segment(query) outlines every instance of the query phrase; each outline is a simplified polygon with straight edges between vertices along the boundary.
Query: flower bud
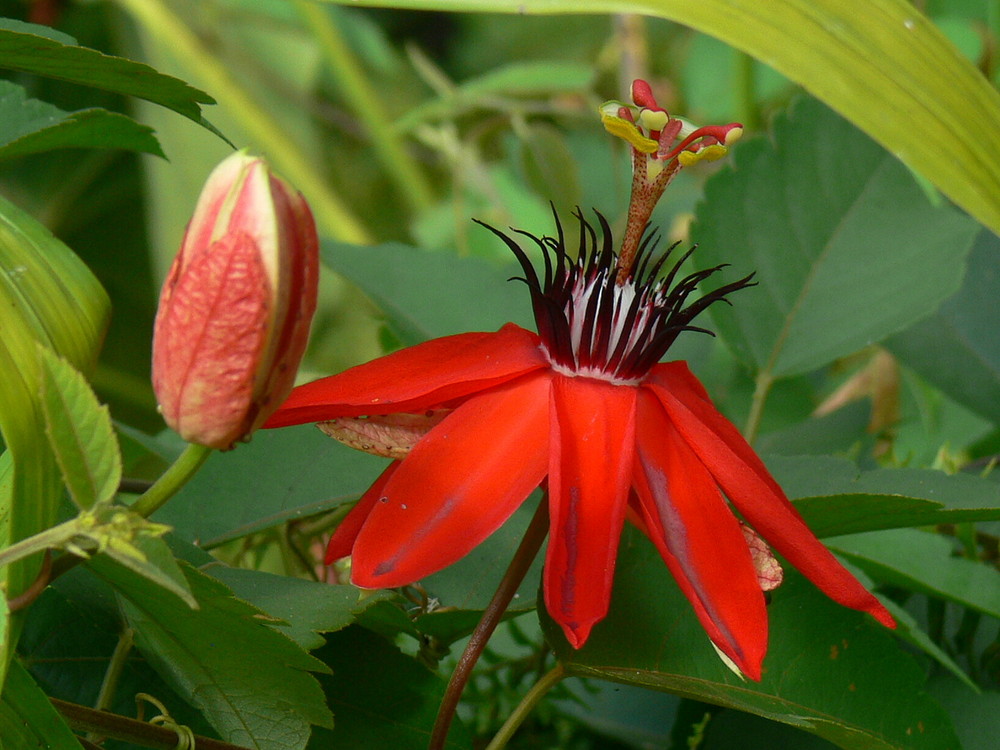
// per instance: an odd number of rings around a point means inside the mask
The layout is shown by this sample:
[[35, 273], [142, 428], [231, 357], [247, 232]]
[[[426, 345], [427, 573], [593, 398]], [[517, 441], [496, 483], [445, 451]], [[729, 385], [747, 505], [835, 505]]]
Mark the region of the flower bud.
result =
[[154, 329], [152, 379], [160, 410], [166, 422], [187, 441], [225, 450], [257, 429], [288, 395], [305, 348], [316, 303], [318, 266], [318, 238], [310, 209], [301, 194], [271, 172], [264, 161], [239, 152], [220, 163], [206, 182], [179, 252], [163, 286]]

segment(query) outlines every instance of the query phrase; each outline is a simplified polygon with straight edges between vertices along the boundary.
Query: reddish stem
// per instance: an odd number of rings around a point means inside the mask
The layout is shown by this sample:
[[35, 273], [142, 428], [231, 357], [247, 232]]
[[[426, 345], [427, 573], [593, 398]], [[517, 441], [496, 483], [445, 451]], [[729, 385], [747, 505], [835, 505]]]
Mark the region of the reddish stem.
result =
[[450, 679], [440, 706], [427, 750], [443, 750], [452, 721], [462, 693], [471, 676], [473, 669], [540, 549], [548, 529], [548, 497], [545, 493], [498, 587], [471, 636], [469, 641]]

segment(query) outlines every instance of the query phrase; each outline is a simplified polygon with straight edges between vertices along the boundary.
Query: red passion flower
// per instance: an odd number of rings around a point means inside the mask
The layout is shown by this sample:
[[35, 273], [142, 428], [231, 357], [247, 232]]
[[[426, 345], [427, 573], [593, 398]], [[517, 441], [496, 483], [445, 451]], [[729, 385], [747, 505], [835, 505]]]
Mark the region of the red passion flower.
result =
[[[331, 537], [327, 562], [352, 554], [352, 582], [367, 589], [408, 585], [462, 558], [501, 526], [536, 486], [547, 485], [550, 525], [544, 572], [544, 596], [547, 609], [573, 646], [580, 647], [608, 610], [619, 540], [627, 513], [655, 544], [714, 644], [748, 677], [759, 680], [767, 642], [765, 599], [752, 556], [753, 534], [746, 535], [729, 502], [755, 531], [837, 603], [870, 613], [887, 627], [895, 624], [887, 611], [813, 535], [756, 454], [730, 422], [718, 412], [684, 362], [659, 362], [680, 331], [698, 330], [691, 321], [709, 305], [752, 283], [749, 276], [689, 301], [697, 286], [719, 269], [712, 268], [681, 277], [678, 269], [691, 252], [669, 262], [671, 252], [655, 257], [656, 233], [647, 235], [622, 280], [610, 228], [601, 215], [599, 232], [579, 214], [579, 257], [571, 257], [557, 216], [557, 237], [538, 237], [519, 231], [539, 247], [545, 268], [538, 272], [516, 240], [490, 227], [516, 254], [531, 294], [538, 334], [509, 323], [494, 333], [467, 333], [429, 341], [295, 389], [265, 427], [365, 417], [395, 430], [411, 415], [428, 415], [424, 434], [392, 455], [405, 457], [390, 464]], [[403, 421], [378, 422], [383, 415], [400, 415]]]

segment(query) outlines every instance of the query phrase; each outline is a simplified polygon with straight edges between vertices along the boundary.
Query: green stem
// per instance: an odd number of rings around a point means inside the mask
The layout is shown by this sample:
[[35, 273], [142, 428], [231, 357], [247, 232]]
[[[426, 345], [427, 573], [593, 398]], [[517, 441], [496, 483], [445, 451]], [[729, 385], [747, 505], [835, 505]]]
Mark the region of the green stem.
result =
[[979, 552], [975, 522], [964, 522], [955, 525], [956, 537], [962, 545], [964, 556], [969, 559], [975, 561], [979, 561]]
[[[100, 688], [95, 707], [99, 711], [108, 711], [113, 702], [119, 681], [125, 667], [134, 642], [134, 632], [130, 627], [125, 627], [120, 635], [110, 660]], [[105, 737], [93, 731], [88, 733], [87, 739], [96, 744], [103, 742]]]
[[49, 549], [59, 548], [79, 533], [80, 527], [80, 518], [74, 518], [26, 538], [0, 551], [0, 567], [13, 563]]
[[737, 84], [736, 88], [737, 102], [737, 111], [744, 128], [748, 131], [759, 130], [759, 123], [755, 73], [755, 63], [754, 58], [744, 52], [737, 52], [736, 71]]
[[545, 493], [498, 587], [475, 629], [450, 679], [441, 703], [427, 750], [442, 750], [446, 743], [448, 732], [462, 693], [480, 656], [540, 549], [548, 529], [548, 497]]
[[199, 77], [231, 115], [239, 118], [251, 139], [273, 160], [279, 171], [307, 197], [324, 233], [335, 239], [356, 244], [370, 244], [372, 239], [369, 233], [314, 168], [315, 161], [303, 152], [284, 127], [241, 86], [222, 62], [212, 55], [196, 34], [161, 0], [119, 0], [120, 4], [155, 38], [165, 44], [177, 58]]
[[430, 207], [434, 201], [433, 192], [423, 173], [392, 130], [391, 118], [378, 97], [374, 95], [375, 89], [366, 78], [365, 73], [327, 9], [307, 0], [293, 0], [295, 7], [309, 26], [326, 60], [328, 72], [333, 76], [342, 94], [361, 122], [390, 179], [394, 181], [402, 197], [415, 213]]
[[484, 750], [502, 750], [533, 709], [546, 694], [553, 687], [566, 676], [565, 671], [561, 663], [557, 663], [555, 667], [543, 676], [529, 691], [520, 702]]
[[769, 371], [763, 370], [758, 373], [750, 411], [744, 431], [745, 440], [752, 445], [758, 433], [767, 397], [774, 381]]
[[96, 710], [109, 710], [113, 702], [118, 683], [123, 672], [134, 643], [134, 631], [127, 626], [121, 633], [106, 670], [95, 706]]
[[148, 518], [182, 488], [187, 481], [194, 475], [211, 453], [213, 449], [203, 446], [189, 443], [180, 456], [149, 489], [130, 506], [133, 511], [144, 517]]

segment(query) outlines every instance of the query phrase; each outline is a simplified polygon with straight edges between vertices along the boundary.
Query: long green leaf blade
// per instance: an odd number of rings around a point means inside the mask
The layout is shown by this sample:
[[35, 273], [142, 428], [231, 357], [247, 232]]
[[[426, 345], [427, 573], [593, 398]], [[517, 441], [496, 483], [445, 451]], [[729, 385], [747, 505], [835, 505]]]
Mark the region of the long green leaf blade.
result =
[[48, 698], [20, 663], [15, 661], [11, 664], [0, 704], [0, 739], [4, 748], [45, 748], [49, 750], [80, 750], [80, 745], [69, 728], [52, 706]]
[[[43, 226], [9, 202], [0, 197], [0, 307], [3, 311], [0, 342], [0, 429], [12, 467], [0, 487], [0, 517], [6, 518], [0, 545], [17, 542], [54, 524], [61, 491], [54, 458], [45, 437], [45, 425], [39, 402], [41, 376], [38, 352], [39, 344], [53, 350], [84, 371], [94, 366], [110, 310], [106, 293], [84, 264]], [[15, 596], [25, 589], [37, 574], [40, 556], [4, 568], [8, 596]], [[10, 640], [0, 643], [0, 678], [10, 656]]]

